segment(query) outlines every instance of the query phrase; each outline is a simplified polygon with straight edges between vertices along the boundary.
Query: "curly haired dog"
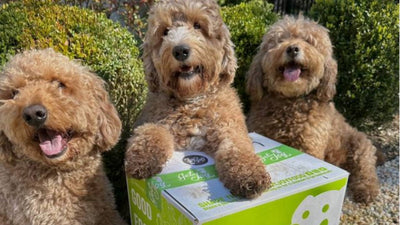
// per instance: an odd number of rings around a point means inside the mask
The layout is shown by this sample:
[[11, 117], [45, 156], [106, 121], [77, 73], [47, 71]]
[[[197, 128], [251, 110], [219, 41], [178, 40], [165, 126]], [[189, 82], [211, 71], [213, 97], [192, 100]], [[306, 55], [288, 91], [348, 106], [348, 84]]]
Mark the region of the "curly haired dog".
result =
[[86, 68], [51, 49], [30, 50], [13, 57], [0, 74], [0, 224], [15, 225], [79, 225], [110, 225], [125, 224], [115, 209], [111, 186], [102, 168], [101, 152], [108, 150], [118, 141], [121, 129], [121, 123], [114, 107], [109, 101], [108, 95], [104, 88], [104, 82]]
[[235, 195], [252, 198], [261, 194], [270, 185], [270, 178], [261, 160], [255, 153], [247, 129], [237, 94], [231, 86], [237, 66], [232, 43], [229, 32], [221, 17], [217, 3], [213, 0], [194, 1], [190, 0], [165, 0], [158, 3], [150, 10], [149, 25], [143, 48], [144, 52], [143, 56], [146, 78], [150, 91], [147, 98], [147, 102], [140, 117], [135, 125], [134, 135], [129, 139], [126, 155], [126, 171], [128, 175], [138, 179], [150, 177], [161, 171], [162, 167], [174, 151], [193, 150], [203, 151], [215, 157], [217, 171], [222, 182]]
[[336, 110], [332, 100], [336, 91], [335, 86], [337, 71], [337, 65], [332, 55], [332, 46], [327, 29], [308, 19], [301, 16], [297, 18], [287, 16], [271, 27], [264, 37], [258, 53], [254, 58], [247, 75], [247, 89], [252, 103], [247, 123], [250, 131], [254, 131], [281, 142], [299, 149], [318, 158], [342, 167], [351, 173], [349, 184], [355, 201], [369, 203], [378, 195], [379, 187], [375, 165], [376, 159], [375, 155], [376, 149], [367, 138], [365, 134], [358, 131], [345, 122], [345, 118]]

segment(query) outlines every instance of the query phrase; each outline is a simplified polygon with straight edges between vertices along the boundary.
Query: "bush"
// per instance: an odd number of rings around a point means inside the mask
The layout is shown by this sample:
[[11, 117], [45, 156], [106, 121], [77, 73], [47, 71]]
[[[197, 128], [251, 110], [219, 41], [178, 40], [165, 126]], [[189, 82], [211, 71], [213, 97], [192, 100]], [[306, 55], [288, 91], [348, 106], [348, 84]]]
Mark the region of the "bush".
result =
[[[125, 29], [106, 18], [104, 14], [100, 14], [87, 10], [74, 7], [57, 5], [48, 1], [26, 0], [3, 5], [0, 11], [0, 67], [6, 62], [7, 58], [25, 49], [51, 47], [69, 57], [81, 60], [83, 64], [87, 65], [108, 83], [107, 88], [123, 122], [123, 132], [121, 140], [126, 140], [131, 132], [130, 130], [144, 102], [145, 96], [147, 91], [144, 78], [143, 71], [138, 49], [132, 35]], [[123, 171], [123, 155], [126, 142], [121, 141], [112, 151], [106, 153], [104, 159], [107, 173], [114, 186], [118, 205], [122, 207], [127, 206], [128, 199], [126, 195], [125, 178]]]
[[[338, 64], [338, 75], [337, 94], [334, 100], [338, 108], [353, 125], [365, 130], [381, 124], [392, 119], [394, 114], [398, 111], [399, 63], [398, 59], [399, 49], [399, 16], [398, 5], [394, 1], [384, 0], [373, 0], [369, 1], [359, 0], [317, 0], [311, 10], [311, 16], [330, 30], [330, 36], [335, 47], [334, 51]], [[370, 121], [370, 125], [365, 125], [365, 121]]]
[[218, 4], [221, 6], [227, 6], [232, 5], [230, 6], [242, 3], [252, 1], [250, 0], [217, 0]]
[[250, 65], [254, 55], [257, 53], [257, 47], [261, 44], [262, 38], [268, 27], [278, 19], [278, 15], [273, 12], [273, 5], [261, 0], [253, 0], [246, 3], [241, 3], [237, 5], [222, 7], [222, 16], [230, 31], [234, 45], [235, 43], [235, 52], [238, 59], [238, 65], [239, 67], [236, 74], [234, 85], [236, 87], [244, 105], [245, 112], [248, 110], [249, 104], [248, 96], [245, 93], [245, 75]]

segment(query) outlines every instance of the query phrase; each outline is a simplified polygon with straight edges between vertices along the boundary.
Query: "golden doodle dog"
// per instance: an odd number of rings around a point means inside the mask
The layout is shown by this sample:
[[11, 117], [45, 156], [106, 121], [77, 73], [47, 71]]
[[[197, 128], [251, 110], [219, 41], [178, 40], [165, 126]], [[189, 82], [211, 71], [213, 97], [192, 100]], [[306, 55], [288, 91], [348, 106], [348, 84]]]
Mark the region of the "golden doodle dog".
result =
[[166, 0], [158, 2], [150, 11], [149, 24], [143, 48], [144, 52], [143, 57], [147, 82], [150, 90], [147, 98], [147, 102], [135, 126], [134, 134], [128, 142], [126, 157], [126, 171], [128, 175], [138, 179], [150, 177], [161, 171], [163, 166], [174, 151], [195, 150], [206, 152], [215, 158], [217, 171], [223, 184], [235, 195], [252, 198], [261, 194], [270, 185], [270, 178], [261, 160], [255, 153], [247, 129], [238, 96], [231, 86], [237, 66], [232, 43], [229, 32], [221, 17], [217, 3], [213, 0], [194, 1], [190, 0]]
[[271, 27], [264, 37], [258, 53], [254, 58], [247, 75], [247, 90], [251, 99], [251, 107], [247, 123], [250, 131], [254, 131], [293, 147], [345, 169], [350, 172], [349, 186], [355, 201], [368, 203], [374, 200], [380, 190], [375, 166], [376, 161], [375, 148], [364, 134], [347, 124], [344, 117], [336, 110], [332, 100], [336, 91], [335, 87], [337, 71], [337, 65], [332, 55], [332, 46], [327, 29], [308, 19], [301, 16], [297, 18], [287, 16]]
[[13, 225], [110, 225], [125, 224], [116, 210], [110, 184], [103, 170], [101, 152], [108, 150], [118, 141], [121, 129], [119, 117], [104, 88], [104, 82], [86, 68], [51, 49], [33, 50], [18, 54], [11, 59], [0, 74], [0, 224]]

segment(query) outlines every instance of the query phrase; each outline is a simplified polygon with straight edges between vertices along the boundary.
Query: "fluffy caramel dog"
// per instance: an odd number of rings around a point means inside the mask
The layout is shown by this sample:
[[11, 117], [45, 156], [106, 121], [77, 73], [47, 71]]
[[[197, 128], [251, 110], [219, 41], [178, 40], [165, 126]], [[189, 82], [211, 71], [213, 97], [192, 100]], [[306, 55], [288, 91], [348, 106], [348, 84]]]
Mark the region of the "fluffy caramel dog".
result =
[[247, 75], [247, 90], [251, 97], [252, 104], [248, 120], [249, 131], [254, 131], [281, 142], [299, 149], [316, 157], [342, 167], [351, 173], [349, 185], [355, 200], [361, 202], [370, 202], [378, 195], [379, 187], [375, 166], [375, 148], [363, 133], [359, 132], [346, 123], [344, 117], [336, 110], [332, 99], [335, 93], [335, 86], [337, 70], [337, 63], [332, 57], [332, 46], [327, 29], [301, 16], [297, 19], [290, 17], [286, 17], [272, 26], [265, 36], [259, 50], [252, 63]]
[[103, 170], [100, 153], [109, 149], [118, 141], [121, 125], [117, 112], [109, 101], [107, 92], [103, 88], [104, 82], [87, 69], [50, 49], [44, 50], [33, 50], [14, 56], [0, 74], [0, 224], [17, 225], [108, 225], [125, 224], [116, 212], [110, 184]]
[[182, 151], [187, 149], [203, 151], [213, 156], [216, 161], [216, 168], [223, 183], [233, 194], [250, 198], [256, 197], [264, 191], [270, 184], [270, 179], [261, 160], [254, 152], [251, 140], [248, 134], [238, 97], [234, 90], [230, 87], [237, 67], [229, 32], [222, 20], [217, 3], [212, 0], [195, 1], [189, 0], [159, 1], [150, 11], [149, 24], [145, 39], [143, 57], [147, 82], [150, 89], [146, 104], [141, 115], [136, 124], [136, 128], [132, 137], [129, 141], [126, 154], [126, 171], [128, 175], [137, 178], [147, 178], [161, 171], [162, 167], [174, 151]]

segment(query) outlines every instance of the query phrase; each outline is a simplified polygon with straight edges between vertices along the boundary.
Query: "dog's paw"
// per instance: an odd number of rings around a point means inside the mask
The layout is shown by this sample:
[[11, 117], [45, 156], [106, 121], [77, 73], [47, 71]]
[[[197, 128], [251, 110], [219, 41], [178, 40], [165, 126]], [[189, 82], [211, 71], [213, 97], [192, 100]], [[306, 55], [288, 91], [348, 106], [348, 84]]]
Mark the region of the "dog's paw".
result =
[[350, 184], [353, 200], [356, 202], [367, 204], [368, 204], [374, 201], [378, 195], [379, 193], [379, 185], [377, 184], [373, 184], [373, 181], [372, 183], [366, 184], [357, 184], [359, 185]]
[[147, 124], [136, 128], [135, 132], [136, 134], [128, 140], [128, 146], [125, 155], [125, 169], [127, 175], [139, 179], [148, 178], [162, 171], [163, 166], [171, 155], [174, 149], [174, 138], [166, 128], [153, 124]]
[[265, 172], [264, 174], [260, 174], [257, 176], [251, 176], [241, 180], [235, 184], [233, 186], [230, 190], [233, 195], [239, 196], [250, 199], [257, 197], [263, 193], [270, 185], [270, 178], [268, 174], [264, 171]]
[[163, 163], [159, 162], [158, 158], [156, 157], [152, 157], [149, 155], [140, 154], [141, 150], [140, 152], [134, 144], [127, 149], [125, 156], [125, 171], [128, 176], [131, 177], [138, 179], [144, 179], [149, 178], [161, 172], [161, 171], [163, 167]]
[[136, 179], [146, 179], [151, 177], [161, 172], [163, 167], [161, 166], [140, 165], [133, 166], [127, 165], [126, 165], [126, 174], [130, 177], [132, 177]]
[[363, 176], [356, 176], [353, 174], [351, 174], [350, 177], [349, 185], [348, 185], [351, 192], [352, 197], [355, 202], [363, 203], [368, 204], [374, 201], [378, 195], [379, 193], [379, 184], [377, 176], [370, 175], [369, 177]]
[[263, 193], [270, 186], [271, 182], [270, 176], [265, 170], [263, 165], [256, 167], [253, 164], [253, 167], [247, 168], [241, 168], [235, 172], [231, 173], [227, 171], [224, 173], [220, 174], [221, 179], [224, 184], [230, 191], [233, 195], [242, 197], [250, 199], [257, 197]]

